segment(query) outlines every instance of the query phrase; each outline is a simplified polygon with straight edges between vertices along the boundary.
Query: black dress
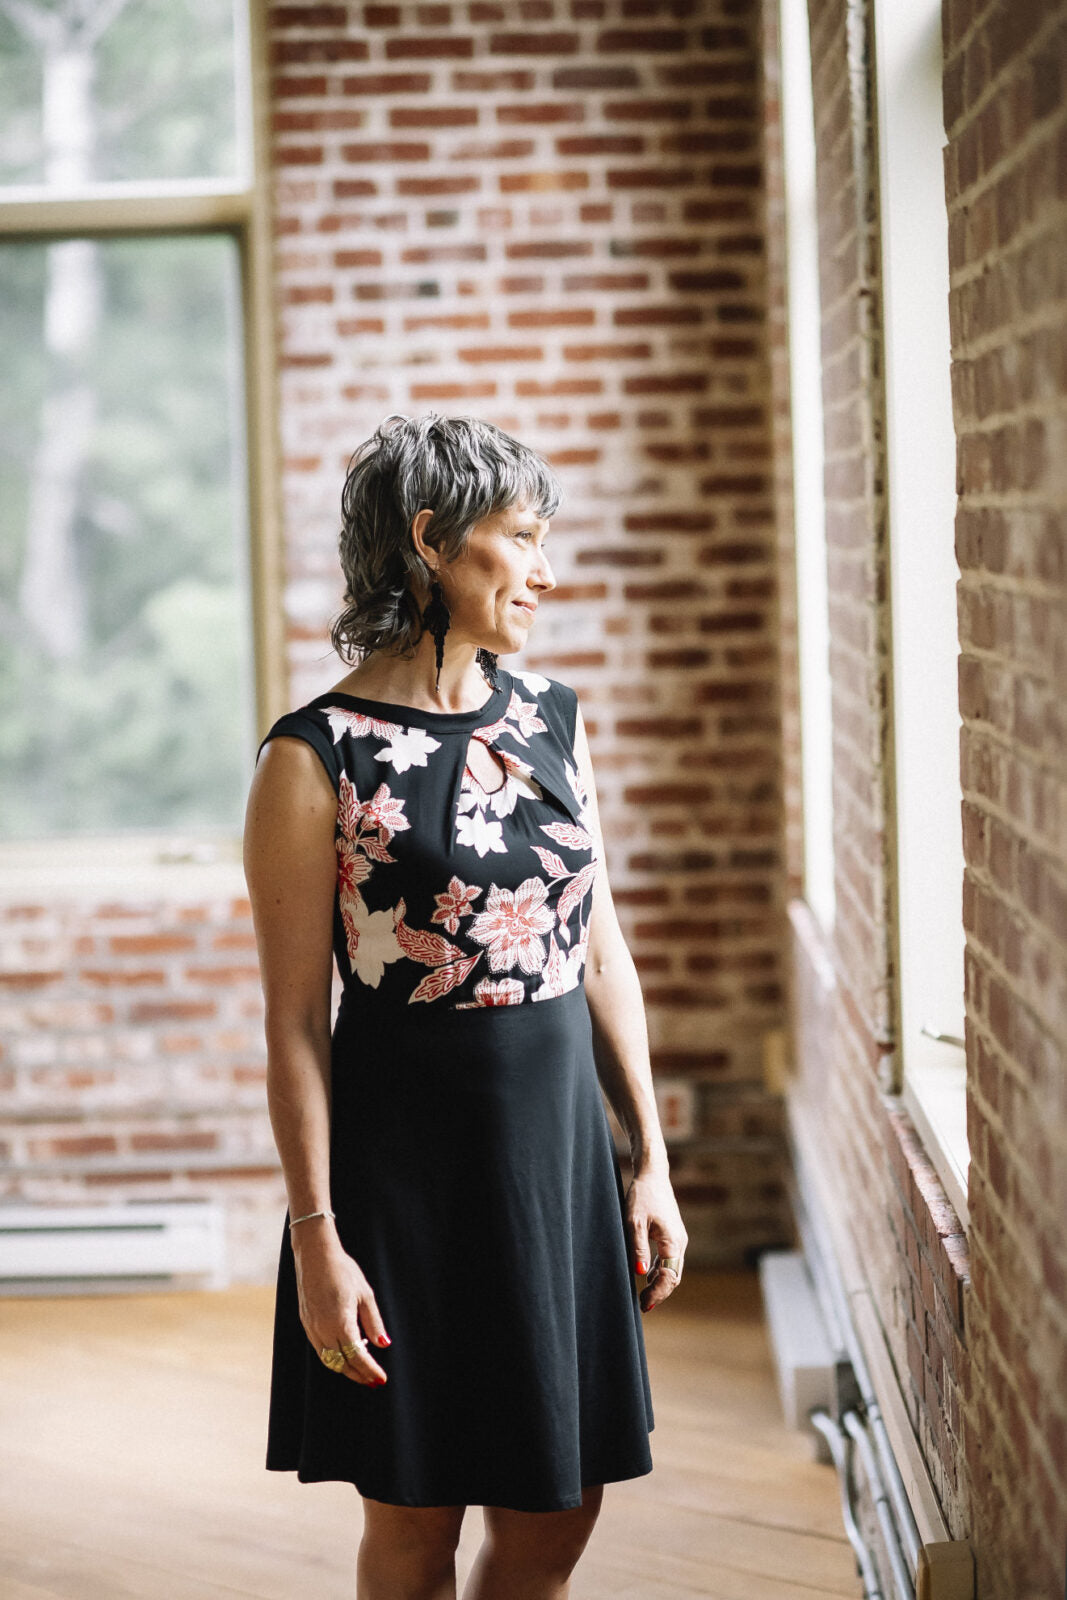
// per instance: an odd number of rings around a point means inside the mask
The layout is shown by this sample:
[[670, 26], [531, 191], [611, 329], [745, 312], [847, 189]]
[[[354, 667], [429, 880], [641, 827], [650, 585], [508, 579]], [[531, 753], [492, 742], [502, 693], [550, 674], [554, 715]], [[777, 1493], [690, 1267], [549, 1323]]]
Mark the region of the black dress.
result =
[[[624, 1190], [596, 1071], [584, 978], [590, 896], [597, 856], [573, 749], [577, 702], [573, 689], [537, 674], [498, 669], [499, 686], [477, 712], [435, 713], [329, 692], [277, 720], [266, 737], [299, 736], [319, 752], [338, 794], [334, 951], [344, 982], [331, 1048], [330, 1201], [341, 1243], [368, 1276], [392, 1344], [373, 1353], [389, 1377], [385, 1386], [362, 1386], [324, 1366], [299, 1320], [288, 1212], [282, 1232], [275, 1314], [266, 1468], [296, 1471], [300, 1481], [349, 1480], [367, 1497], [404, 1506], [489, 1505], [532, 1511], [575, 1508], [583, 1487], [648, 1474], [653, 1420], [637, 1291], [624, 1230]], [[466, 764], [472, 735], [493, 748], [508, 772], [499, 789], [483, 789]]]

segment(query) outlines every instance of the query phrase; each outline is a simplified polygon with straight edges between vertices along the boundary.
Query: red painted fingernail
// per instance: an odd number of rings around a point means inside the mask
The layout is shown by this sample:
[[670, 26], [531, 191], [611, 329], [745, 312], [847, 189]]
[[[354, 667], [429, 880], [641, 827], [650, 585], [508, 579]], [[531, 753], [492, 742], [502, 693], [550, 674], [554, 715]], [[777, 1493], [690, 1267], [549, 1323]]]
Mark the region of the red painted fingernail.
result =
[[387, 1379], [383, 1377], [375, 1380], [375, 1386], [382, 1386], [386, 1383]]
[[637, 1271], [642, 1274], [647, 1274], [648, 1270], [648, 1263], [642, 1259], [637, 1262]]
[[378, 1337], [377, 1342], [379, 1346], [388, 1346], [391, 1342], [390, 1338], [383, 1333]]

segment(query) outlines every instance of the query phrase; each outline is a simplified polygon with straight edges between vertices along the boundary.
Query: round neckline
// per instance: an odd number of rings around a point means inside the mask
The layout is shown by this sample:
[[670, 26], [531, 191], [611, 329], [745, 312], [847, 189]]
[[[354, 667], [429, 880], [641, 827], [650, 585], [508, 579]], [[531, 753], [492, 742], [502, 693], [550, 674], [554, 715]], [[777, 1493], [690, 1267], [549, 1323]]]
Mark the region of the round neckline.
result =
[[308, 703], [313, 706], [335, 702], [379, 718], [406, 726], [420, 726], [447, 732], [471, 730], [495, 722], [510, 700], [512, 681], [510, 673], [498, 667], [500, 686], [491, 692], [489, 698], [481, 707], [465, 712], [440, 712], [356, 696], [340, 691], [326, 691]]

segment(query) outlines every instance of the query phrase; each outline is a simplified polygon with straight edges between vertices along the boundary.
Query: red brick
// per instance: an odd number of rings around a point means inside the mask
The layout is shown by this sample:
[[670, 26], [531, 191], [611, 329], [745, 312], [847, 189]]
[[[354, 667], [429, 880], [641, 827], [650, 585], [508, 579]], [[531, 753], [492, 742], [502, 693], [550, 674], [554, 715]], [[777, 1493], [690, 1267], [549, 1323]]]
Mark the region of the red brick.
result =
[[579, 48], [580, 36], [574, 31], [555, 30], [543, 32], [529, 31], [514, 31], [491, 33], [488, 42], [488, 51], [494, 55], [542, 55], [555, 57], [575, 53]]
[[376, 97], [394, 94], [410, 94], [424, 92], [431, 88], [432, 78], [430, 73], [378, 73], [345, 76], [342, 80], [343, 95], [364, 95]]
[[387, 59], [421, 58], [426, 59], [463, 59], [472, 57], [474, 42], [471, 37], [447, 35], [424, 36], [412, 35], [390, 37], [385, 42], [385, 54]]
[[496, 68], [482, 71], [456, 70], [452, 75], [452, 86], [456, 92], [490, 94], [501, 92], [517, 93], [532, 89], [535, 82], [535, 74], [528, 70]]
[[685, 48], [688, 39], [684, 30], [658, 27], [645, 29], [627, 28], [606, 29], [597, 36], [596, 45], [597, 50], [604, 53], [616, 52], [641, 55], [646, 53], [679, 51]]
[[640, 82], [636, 69], [631, 66], [583, 66], [554, 69], [552, 76], [552, 87], [558, 89], [595, 92], [601, 90], [636, 88]]
[[497, 180], [502, 193], [535, 191], [544, 192], [557, 190], [566, 192], [588, 188], [590, 180], [587, 172], [550, 170], [529, 173], [501, 174]]
[[380, 164], [402, 161], [424, 161], [430, 159], [431, 149], [429, 144], [421, 142], [375, 141], [341, 145], [341, 155], [344, 160], [354, 162], [372, 162]]
[[369, 52], [368, 42], [361, 39], [337, 36], [328, 38], [301, 40], [293, 39], [277, 40], [272, 48], [271, 57], [274, 64], [284, 66], [324, 62], [332, 63], [367, 59]]
[[503, 124], [553, 124], [561, 122], [581, 122], [585, 116], [585, 108], [581, 101], [562, 102], [521, 103], [494, 107], [497, 121]]
[[281, 30], [292, 27], [301, 29], [326, 28], [343, 29], [347, 21], [347, 6], [338, 4], [273, 5], [269, 11], [269, 26], [273, 29]]
[[398, 196], [422, 196], [470, 193], [478, 190], [481, 180], [476, 174], [459, 174], [452, 176], [413, 178], [396, 178], [395, 189]]
[[390, 126], [399, 128], [416, 127], [450, 127], [476, 125], [479, 119], [479, 109], [475, 106], [431, 106], [427, 107], [394, 107], [387, 113]]

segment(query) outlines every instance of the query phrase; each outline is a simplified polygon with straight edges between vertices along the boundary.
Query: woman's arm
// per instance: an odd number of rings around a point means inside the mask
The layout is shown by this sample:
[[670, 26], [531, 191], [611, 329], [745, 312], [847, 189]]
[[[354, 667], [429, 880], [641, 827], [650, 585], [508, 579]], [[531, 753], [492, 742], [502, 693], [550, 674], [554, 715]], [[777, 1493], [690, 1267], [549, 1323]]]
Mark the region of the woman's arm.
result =
[[[337, 867], [334, 840], [337, 798], [321, 761], [305, 740], [289, 736], [272, 739], [263, 748], [249, 791], [244, 838], [244, 871], [251, 901], [265, 1004], [268, 1110], [286, 1184], [291, 1219], [330, 1208], [330, 1074], [333, 910]], [[359, 1316], [369, 1337], [383, 1343], [384, 1330], [370, 1287], [356, 1263], [343, 1249], [331, 1218], [317, 1216], [294, 1227], [290, 1233], [297, 1270], [302, 1322], [315, 1348], [359, 1340]], [[365, 1350], [345, 1367], [345, 1375], [361, 1382], [384, 1381], [385, 1373]]]
[[634, 962], [622, 935], [609, 886], [600, 832], [594, 775], [584, 722], [578, 707], [574, 745], [575, 761], [586, 789], [600, 861], [593, 889], [584, 984], [593, 1025], [594, 1050], [598, 1075], [611, 1104], [629, 1139], [634, 1174], [627, 1193], [627, 1211], [636, 1271], [647, 1271], [652, 1245], [657, 1258], [679, 1258], [679, 1273], [654, 1269], [642, 1294], [642, 1308], [647, 1311], [667, 1297], [677, 1284], [688, 1237], [670, 1183], [668, 1158], [655, 1100], [643, 999]]

